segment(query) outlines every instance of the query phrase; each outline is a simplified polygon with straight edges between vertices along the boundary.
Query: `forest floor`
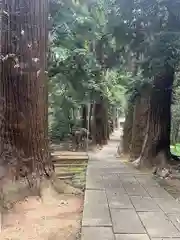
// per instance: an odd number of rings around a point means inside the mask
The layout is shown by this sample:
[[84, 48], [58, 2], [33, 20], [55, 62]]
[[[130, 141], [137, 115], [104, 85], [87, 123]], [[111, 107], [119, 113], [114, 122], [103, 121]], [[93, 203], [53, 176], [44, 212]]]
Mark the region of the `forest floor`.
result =
[[29, 197], [24, 201], [15, 204], [14, 208], [9, 211], [9, 213], [4, 216], [3, 222], [3, 226], [2, 231], [0, 235], [0, 240], [74, 240], [78, 239], [78, 236], [81, 222], [83, 201], [83, 197], [71, 195], [61, 195], [53, 196], [56, 195], [47, 189], [46, 198], [43, 202], [39, 199], [35, 197]]
[[133, 168], [133, 166], [124, 159], [116, 156], [117, 147], [119, 143], [120, 132], [116, 131], [112, 136], [109, 144], [102, 149], [102, 151], [92, 155], [88, 164], [87, 173], [85, 198], [82, 225], [81, 240], [104, 239], [109, 240], [164, 240], [172, 239], [180, 240], [180, 202], [179, 204], [180, 181], [170, 179], [164, 180], [166, 179], [155, 178], [150, 171], [140, 171]]
[[[63, 165], [67, 164], [69, 167], [56, 168], [56, 173], [58, 176], [59, 172], [72, 171], [78, 171], [72, 179], [64, 180], [73, 190], [79, 189], [83, 194], [58, 194], [53, 188], [49, 186], [44, 189], [41, 198], [32, 196], [27, 198], [23, 201], [18, 202], [8, 211], [3, 215], [2, 224], [2, 230], [0, 234], [0, 239], [3, 240], [80, 240], [80, 230], [82, 217], [83, 203], [84, 199], [83, 192], [85, 185], [86, 167], [79, 167], [78, 162], [73, 162], [75, 166], [73, 168], [68, 165], [72, 165], [72, 161], [69, 162], [64, 160], [58, 163]], [[65, 144], [55, 145], [53, 148], [54, 154], [59, 151], [68, 150], [66, 142]]]

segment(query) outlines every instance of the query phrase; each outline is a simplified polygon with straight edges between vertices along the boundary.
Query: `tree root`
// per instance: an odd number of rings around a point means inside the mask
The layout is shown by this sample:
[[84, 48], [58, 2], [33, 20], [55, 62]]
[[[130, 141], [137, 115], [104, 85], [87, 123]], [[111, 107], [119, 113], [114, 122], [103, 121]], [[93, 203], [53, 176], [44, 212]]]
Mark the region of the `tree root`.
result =
[[[155, 166], [152, 171], [152, 174], [158, 177], [162, 178], [166, 178], [170, 176], [171, 174], [171, 169], [168, 165], [165, 167], [159, 166]], [[141, 159], [140, 157], [137, 159], [132, 163], [135, 168], [140, 169], [142, 166]]]
[[51, 183], [53, 187], [56, 192], [61, 194], [62, 193], [67, 194], [71, 194], [80, 195], [84, 193], [79, 189], [72, 186], [57, 178], [58, 177], [54, 177], [52, 178], [51, 179]]
[[153, 170], [153, 175], [158, 176], [156, 177], [164, 178], [164, 179], [170, 176], [171, 174], [171, 168], [168, 167], [166, 168], [155, 167]]
[[132, 161], [133, 166], [138, 169], [141, 167], [141, 157], [138, 158], [134, 161]]

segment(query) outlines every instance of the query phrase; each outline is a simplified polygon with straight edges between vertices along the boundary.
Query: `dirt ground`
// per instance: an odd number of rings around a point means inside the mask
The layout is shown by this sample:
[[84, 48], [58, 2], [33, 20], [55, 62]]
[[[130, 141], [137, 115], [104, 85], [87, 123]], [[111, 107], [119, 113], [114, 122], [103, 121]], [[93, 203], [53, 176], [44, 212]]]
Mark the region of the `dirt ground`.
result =
[[[27, 198], [23, 201], [18, 202], [9, 210], [3, 216], [1, 221], [2, 223], [2, 229], [0, 233], [0, 239], [3, 240], [80, 240], [80, 231], [83, 208], [83, 194], [79, 195], [69, 194], [60, 194], [56, 192], [53, 188], [48, 186], [42, 191], [42, 197], [31, 196]], [[80, 178], [78, 175], [78, 182], [82, 183], [77, 186], [83, 189], [85, 182], [85, 171], [83, 171]], [[61, 150], [65, 150], [70, 146], [66, 143], [64, 143], [59, 145], [55, 145], [53, 151], [56, 151], [56, 147]], [[73, 189], [73, 182], [70, 182], [70, 187], [71, 185]]]
[[17, 203], [8, 213], [3, 216], [2, 223], [2, 230], [0, 234], [0, 239], [3, 240], [75, 240], [79, 239], [79, 235], [82, 215], [83, 205], [83, 196], [67, 195], [60, 195], [55, 192], [51, 189], [46, 189], [43, 198], [41, 199], [37, 197], [29, 197], [22, 202]]

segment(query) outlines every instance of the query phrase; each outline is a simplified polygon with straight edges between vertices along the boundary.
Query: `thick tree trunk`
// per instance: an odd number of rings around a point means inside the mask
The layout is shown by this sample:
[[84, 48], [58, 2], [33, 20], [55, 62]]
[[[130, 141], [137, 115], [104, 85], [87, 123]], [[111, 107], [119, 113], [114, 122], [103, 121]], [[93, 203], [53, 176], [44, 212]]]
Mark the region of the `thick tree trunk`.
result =
[[171, 157], [170, 150], [170, 140], [171, 118], [171, 111], [172, 91], [172, 87], [174, 79], [174, 70], [169, 66], [167, 66], [164, 73], [156, 77], [154, 81], [154, 86], [151, 93], [150, 100], [150, 109], [146, 135], [145, 140], [140, 158], [138, 160], [141, 166], [155, 166], [153, 165], [165, 166]]
[[144, 140], [145, 137], [147, 124], [149, 107], [149, 96], [150, 92], [149, 89], [145, 89], [143, 88], [140, 96], [137, 96], [135, 101], [134, 110], [133, 120], [132, 135], [131, 143], [130, 156], [130, 161], [134, 161], [135, 160], [139, 157], [141, 153]]
[[95, 132], [95, 140], [96, 144], [102, 145], [103, 131], [103, 125], [102, 112], [103, 112], [102, 108], [102, 104], [98, 103], [95, 103], [94, 110], [94, 124], [95, 130], [94, 128]]
[[108, 137], [108, 120], [107, 107], [105, 103], [103, 98], [102, 97], [100, 101], [95, 103], [94, 108], [94, 124], [95, 136], [95, 140], [96, 144], [102, 145], [107, 143]]
[[29, 176], [35, 173], [39, 176], [46, 174], [50, 175], [53, 168], [51, 161], [48, 147], [47, 114], [47, 85], [46, 66], [47, 42], [48, 34], [47, 30], [48, 8], [48, 0], [32, 0], [25, 4], [23, 0], [18, 1], [8, 1], [5, 6], [5, 11], [9, 13], [9, 17], [6, 16], [4, 21], [5, 25], [5, 31], [2, 48], [2, 54], [8, 58], [2, 64], [2, 71], [4, 76], [1, 82], [2, 86], [1, 90], [3, 98], [5, 102], [5, 111], [4, 115], [5, 123], [5, 130], [4, 143], [9, 143], [3, 151], [9, 151], [11, 157], [7, 156], [6, 162], [13, 172], [12, 176], [17, 178], [21, 177]]

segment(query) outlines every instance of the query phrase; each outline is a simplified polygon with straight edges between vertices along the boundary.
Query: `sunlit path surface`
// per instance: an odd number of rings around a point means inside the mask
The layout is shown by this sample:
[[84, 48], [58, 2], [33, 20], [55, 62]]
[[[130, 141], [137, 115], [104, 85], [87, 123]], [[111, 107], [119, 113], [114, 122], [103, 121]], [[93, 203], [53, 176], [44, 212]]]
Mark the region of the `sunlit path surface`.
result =
[[160, 186], [158, 184], [150, 175], [141, 172], [121, 162], [116, 156], [117, 147], [121, 133], [117, 130], [112, 136], [108, 145], [103, 148], [103, 150], [91, 156], [89, 162], [87, 172], [87, 179], [83, 217], [82, 226], [82, 240], [162, 240], [171, 239], [180, 240], [180, 206], [174, 198]]

